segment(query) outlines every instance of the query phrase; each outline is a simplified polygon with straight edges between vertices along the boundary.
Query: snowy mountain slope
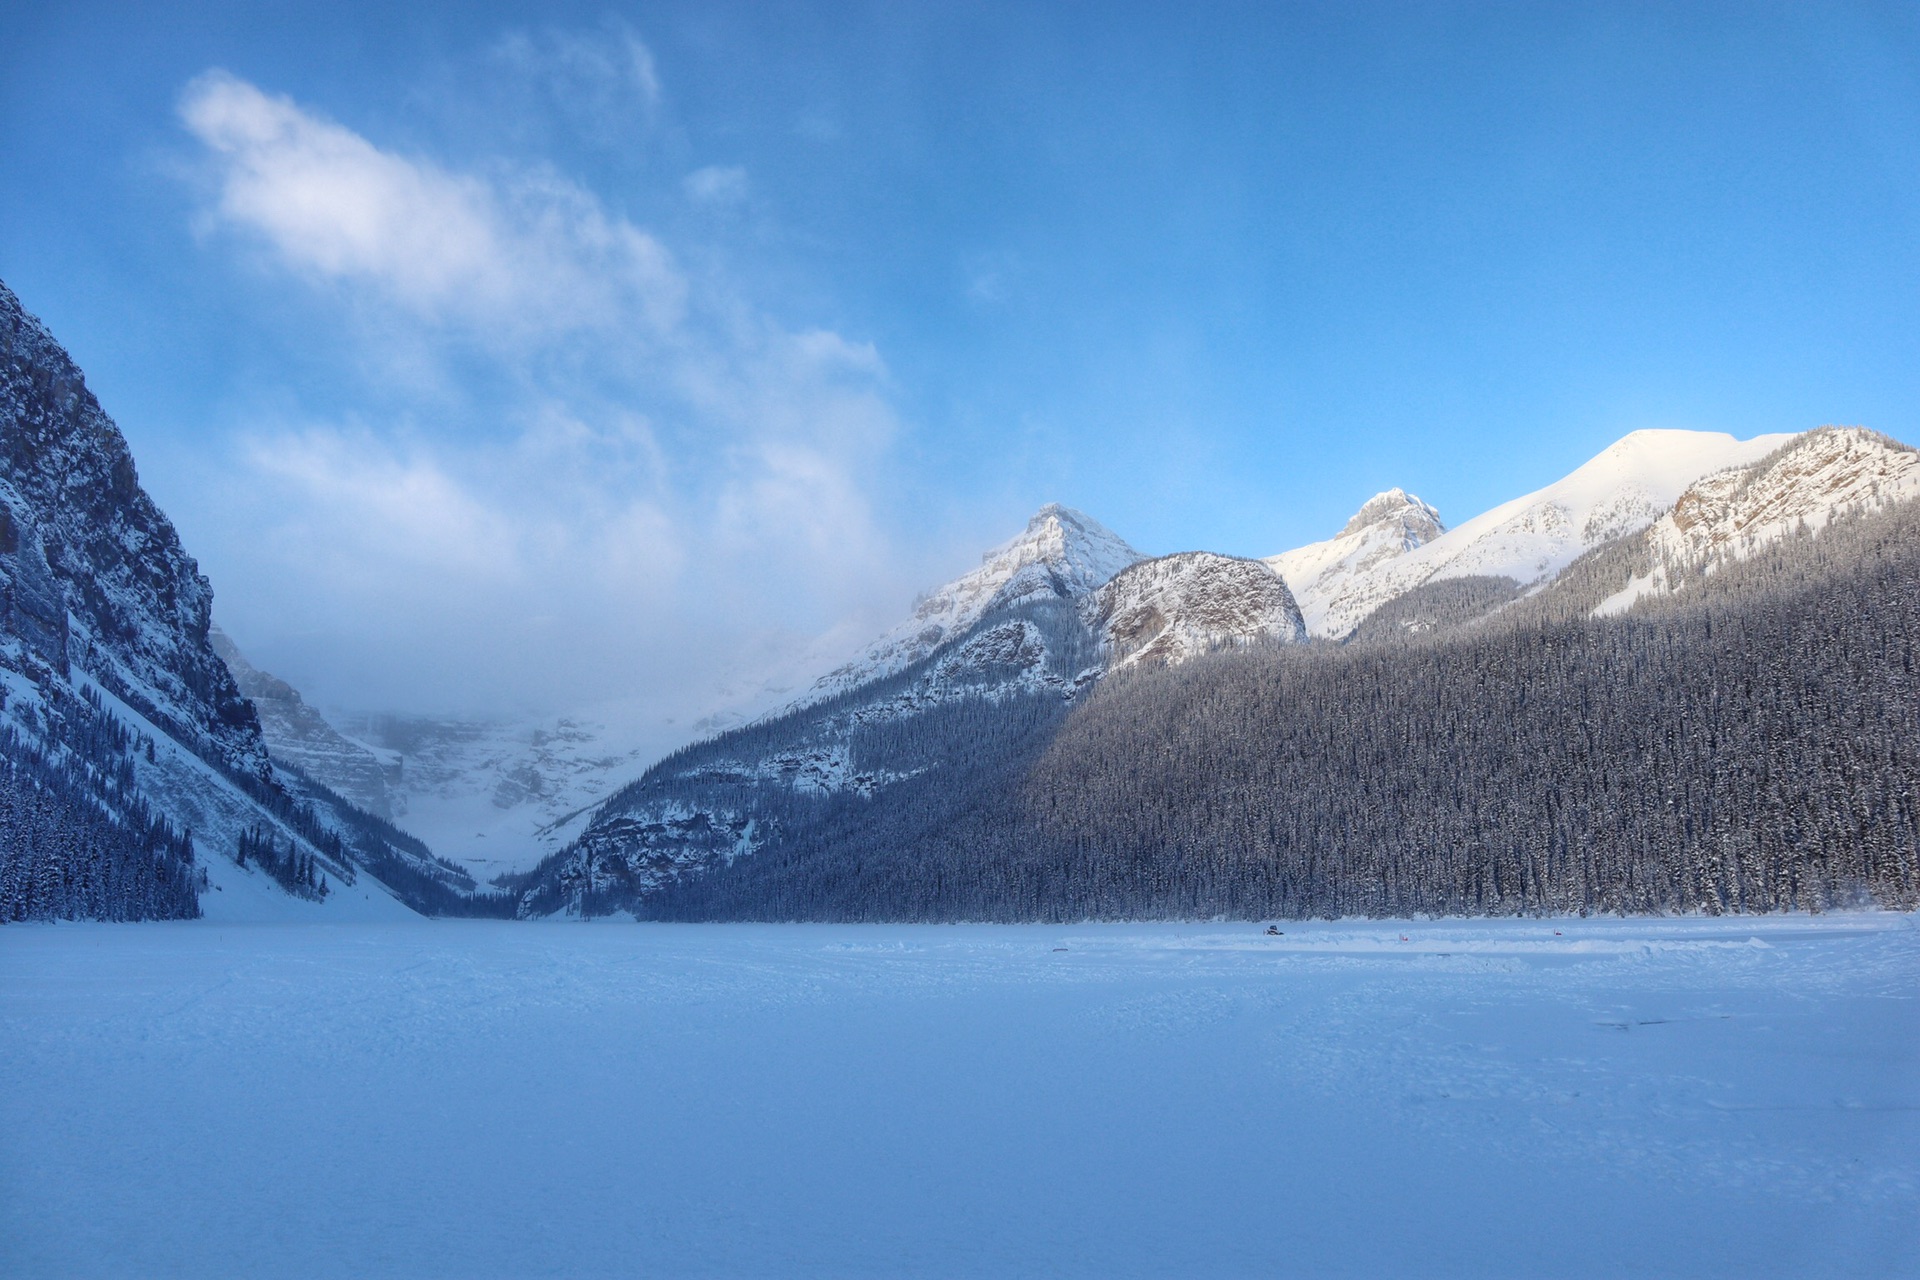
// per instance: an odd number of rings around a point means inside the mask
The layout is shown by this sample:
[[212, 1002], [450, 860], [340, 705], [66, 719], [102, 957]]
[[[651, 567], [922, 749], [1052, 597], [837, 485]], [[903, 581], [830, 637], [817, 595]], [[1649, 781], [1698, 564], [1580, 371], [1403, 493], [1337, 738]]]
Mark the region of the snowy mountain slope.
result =
[[1098, 642], [1078, 615], [1077, 602], [1049, 594], [993, 609], [974, 625], [901, 670], [674, 752], [597, 808], [573, 842], [512, 884], [520, 892], [523, 916], [632, 909], [648, 896], [687, 875], [768, 850], [903, 785], [926, 784], [937, 789], [956, 773], [964, 774], [997, 760], [1005, 738], [1056, 720], [1103, 671]]
[[1076, 598], [1087, 595], [1143, 556], [1095, 520], [1073, 509], [1051, 503], [1035, 514], [1020, 535], [984, 555], [981, 566], [931, 593], [918, 602], [913, 616], [870, 646], [861, 656], [819, 680], [794, 706], [803, 706], [896, 673], [922, 659], [948, 640], [973, 628], [985, 615], [1031, 599]]
[[1081, 608], [1090, 627], [1100, 636], [1109, 671], [1138, 663], [1172, 665], [1218, 649], [1261, 643], [1298, 643], [1307, 637], [1302, 613], [1282, 577], [1264, 563], [1206, 552], [1187, 552], [1140, 562], [1125, 569], [1086, 599]]
[[209, 634], [212, 645], [232, 674], [242, 693], [253, 703], [271, 758], [320, 781], [364, 810], [390, 821], [396, 817], [394, 787], [398, 768], [362, 744], [343, 736], [288, 683], [254, 666], [216, 623]]
[[[150, 755], [134, 755], [139, 794], [194, 834], [204, 883], [199, 903], [206, 919], [225, 922], [296, 921], [362, 922], [418, 918], [418, 914], [375, 876], [361, 873], [365, 853], [312, 837], [319, 832], [350, 835], [341, 815], [310, 801], [304, 806], [311, 822], [293, 821], [262, 806], [261, 795], [284, 794], [285, 782], [277, 778], [278, 792], [249, 789], [163, 733], [136, 710], [116, 701], [109, 691], [96, 690], [117, 719], [142, 733], [154, 748]], [[318, 900], [292, 893], [259, 866], [240, 866], [230, 855], [244, 832], [270, 830], [281, 843], [311, 852], [319, 861], [327, 880], [327, 893]]]
[[1084, 515], [1050, 506], [1036, 515], [1022, 535], [989, 555], [980, 570], [928, 597], [913, 626], [898, 629], [868, 651], [868, 667], [848, 666], [788, 711], [673, 753], [599, 807], [572, 844], [517, 883], [526, 914], [629, 908], [690, 874], [813, 838], [821, 824], [850, 820], [860, 806], [909, 788], [937, 812], [943, 794], [962, 794], [1008, 767], [1093, 684], [1111, 670], [1138, 663], [1169, 666], [1224, 647], [1303, 641], [1306, 627], [1284, 581], [1260, 562], [1193, 551], [1147, 561]]
[[1862, 428], [1828, 428], [1805, 433], [1754, 464], [1713, 473], [1690, 486], [1642, 536], [1647, 566], [1595, 609], [1601, 615], [1622, 612], [1640, 599], [1679, 591], [1688, 576], [1726, 562], [1746, 559], [1760, 549], [1803, 530], [1816, 533], [1840, 516], [1875, 511], [1920, 495], [1920, 452]]
[[1265, 558], [1265, 563], [1287, 581], [1311, 634], [1325, 635], [1329, 613], [1341, 610], [1354, 582], [1365, 579], [1385, 562], [1429, 543], [1446, 532], [1436, 509], [1395, 487], [1368, 500], [1335, 538]]
[[[594, 811], [567, 847], [518, 880], [528, 915], [628, 903], [693, 870], [749, 854], [845, 797], [869, 799], [881, 790], [940, 769], [959, 745], [950, 735], [955, 718], [1017, 721], [1030, 714], [1055, 715], [1107, 669], [1098, 641], [1079, 609], [1117, 573], [1143, 557], [1094, 519], [1053, 504], [1035, 514], [1020, 535], [985, 555], [980, 567], [924, 597], [913, 616], [782, 711], [669, 755]], [[1183, 622], [1175, 633], [1198, 646], [1206, 628]], [[1206, 582], [1182, 579], [1194, 606]], [[1284, 594], [1285, 587], [1262, 567], [1258, 571]]]
[[[271, 761], [254, 709], [211, 644], [211, 587], [166, 517], [141, 487], [125, 439], [88, 390], [81, 372], [48, 332], [0, 283], [0, 736], [11, 776], [109, 823], [86, 841], [70, 832], [35, 831], [35, 796], [0, 797], [0, 917], [90, 914], [130, 918], [111, 897], [157, 872], [174, 881], [187, 874], [207, 893], [225, 895], [228, 882], [310, 902], [322, 910], [385, 912], [387, 897], [365, 872], [373, 869], [444, 900], [460, 873], [435, 865], [422, 848], [337, 796], [281, 776]], [[194, 914], [191, 896], [158, 914]], [[127, 839], [105, 839], [116, 827]]]
[[[127, 442], [85, 385], [84, 376], [46, 329], [0, 283], [0, 505], [6, 508], [0, 540], [20, 567], [8, 575], [18, 586], [9, 592], [28, 625], [15, 633], [65, 677], [70, 663], [208, 757], [260, 779], [268, 776], [267, 754], [249, 706], [208, 644], [212, 588], [184, 550], [171, 523], [140, 486]], [[44, 601], [39, 617], [32, 599]]]
[[[1551, 578], [1586, 552], [1647, 527], [1665, 513], [1695, 481], [1708, 474], [1753, 463], [1794, 438], [1789, 435], [1766, 435], [1743, 441], [1724, 433], [1645, 429], [1628, 435], [1558, 482], [1501, 505], [1400, 554], [1378, 554], [1368, 563], [1301, 581], [1290, 578], [1313, 634], [1340, 638], [1381, 605], [1428, 582], [1460, 578], [1510, 578], [1524, 588]], [[1268, 559], [1285, 577], [1289, 563], [1310, 570], [1316, 561], [1304, 548]]]
[[336, 713], [344, 736], [381, 760], [389, 772], [389, 790], [399, 822], [422, 837], [440, 856], [456, 861], [483, 882], [504, 873], [524, 870], [577, 834], [590, 808], [674, 744], [661, 726], [612, 723], [589, 715], [523, 720], [488, 720], [418, 715]]

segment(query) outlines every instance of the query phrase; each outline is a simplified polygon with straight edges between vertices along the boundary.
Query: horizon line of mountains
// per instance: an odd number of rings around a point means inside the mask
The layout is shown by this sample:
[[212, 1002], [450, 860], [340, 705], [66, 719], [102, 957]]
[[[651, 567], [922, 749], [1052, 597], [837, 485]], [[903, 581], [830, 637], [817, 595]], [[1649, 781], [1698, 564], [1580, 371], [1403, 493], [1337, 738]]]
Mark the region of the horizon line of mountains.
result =
[[[1371, 498], [1334, 538], [1258, 560], [1194, 551], [1147, 558], [1084, 513], [1050, 504], [972, 571], [919, 599], [911, 617], [779, 709], [682, 747], [647, 767], [569, 720], [520, 744], [402, 724], [378, 744], [345, 732], [244, 656], [213, 624], [211, 587], [139, 483], [127, 445], [64, 349], [0, 287], [0, 919], [623, 915], [668, 919], [997, 920], [1780, 910], [1920, 905], [1920, 453], [1861, 427], [1739, 439], [1714, 432], [1635, 431], [1560, 481], [1448, 529], [1431, 506], [1397, 488]], [[468, 824], [477, 799], [523, 819], [518, 857], [448, 856], [398, 826], [423, 775]]]

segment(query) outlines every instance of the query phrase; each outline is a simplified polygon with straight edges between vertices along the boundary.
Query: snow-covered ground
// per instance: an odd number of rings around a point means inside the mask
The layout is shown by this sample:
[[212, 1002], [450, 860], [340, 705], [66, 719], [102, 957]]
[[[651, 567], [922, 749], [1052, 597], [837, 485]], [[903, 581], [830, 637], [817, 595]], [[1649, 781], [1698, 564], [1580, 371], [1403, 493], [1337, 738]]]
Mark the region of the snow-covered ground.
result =
[[1035, 1275], [1888, 1276], [1920, 1273], [1920, 932], [1911, 916], [1865, 914], [1728, 920], [1287, 924], [1275, 939], [1253, 926], [887, 927], [516, 924], [10, 926], [0, 932], [0, 1275], [21, 1276]]

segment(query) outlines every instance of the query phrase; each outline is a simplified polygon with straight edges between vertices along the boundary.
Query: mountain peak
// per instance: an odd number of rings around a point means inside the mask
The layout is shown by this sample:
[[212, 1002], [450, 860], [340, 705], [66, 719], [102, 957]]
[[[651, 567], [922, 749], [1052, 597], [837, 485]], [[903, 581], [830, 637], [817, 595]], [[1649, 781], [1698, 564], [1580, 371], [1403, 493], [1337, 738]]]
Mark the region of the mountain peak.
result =
[[1405, 545], [1407, 549], [1424, 544], [1446, 531], [1437, 510], [1417, 497], [1396, 486], [1377, 494], [1364, 503], [1341, 531], [1342, 537], [1362, 532], [1371, 528], [1398, 523], [1406, 537]]
[[1143, 557], [1093, 517], [1058, 503], [1047, 503], [1031, 517], [1020, 535], [982, 555], [982, 571], [997, 568], [1009, 577], [1031, 565], [1044, 564], [1069, 571], [1077, 587], [1089, 591], [1101, 585], [1119, 571]]
[[912, 617], [876, 642], [854, 661], [822, 678], [796, 706], [903, 669], [966, 631], [991, 612], [1031, 600], [1085, 597], [1144, 557], [1106, 527], [1078, 510], [1051, 502], [1040, 508], [1016, 537], [986, 553], [978, 567], [921, 598]]

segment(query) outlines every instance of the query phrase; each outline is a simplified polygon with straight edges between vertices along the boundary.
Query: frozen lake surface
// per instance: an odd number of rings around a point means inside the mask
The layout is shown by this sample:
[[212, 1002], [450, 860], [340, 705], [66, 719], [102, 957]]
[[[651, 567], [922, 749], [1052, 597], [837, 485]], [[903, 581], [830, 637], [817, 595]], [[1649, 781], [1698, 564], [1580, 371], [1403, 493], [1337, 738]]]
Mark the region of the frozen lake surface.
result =
[[1920, 1274], [1920, 933], [1912, 916], [1864, 914], [1723, 920], [1287, 924], [1280, 939], [1245, 925], [1010, 927], [663, 926], [441, 922], [349, 925], [6, 926], [0, 944], [0, 1275], [27, 1276], [351, 1276], [1902, 1275]]

